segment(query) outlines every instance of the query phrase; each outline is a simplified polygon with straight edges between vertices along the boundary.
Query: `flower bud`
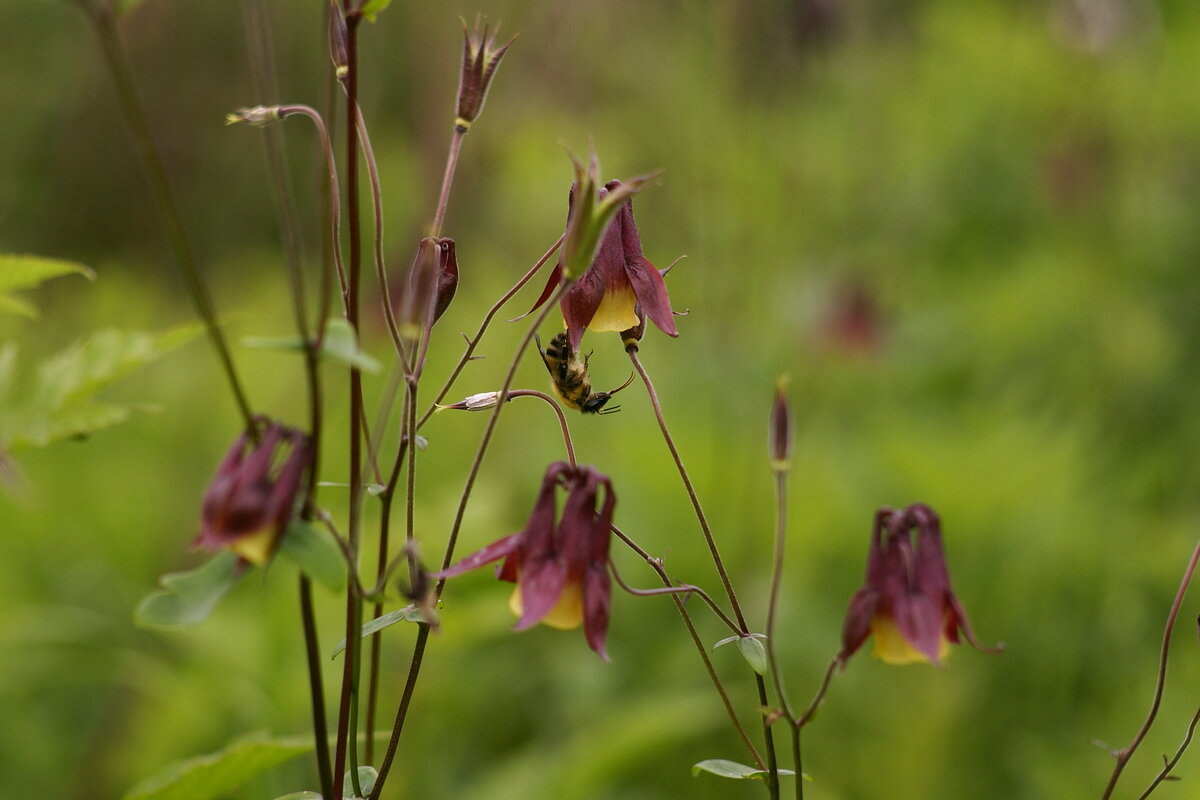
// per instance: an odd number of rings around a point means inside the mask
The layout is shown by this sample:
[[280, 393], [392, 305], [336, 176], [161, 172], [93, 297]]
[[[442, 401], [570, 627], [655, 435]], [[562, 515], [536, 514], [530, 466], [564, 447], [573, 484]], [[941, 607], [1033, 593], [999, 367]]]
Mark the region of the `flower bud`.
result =
[[456, 245], [453, 239], [446, 237], [436, 240], [438, 249], [437, 256], [438, 262], [437, 289], [432, 323], [436, 323], [447, 309], [455, 295], [458, 283], [459, 275], [456, 253]]
[[426, 237], [421, 239], [404, 285], [396, 319], [401, 337], [408, 341], [416, 341], [431, 324], [439, 280], [439, 253], [441, 249], [436, 239]]
[[279, 106], [264, 106], [260, 105], [255, 107], [241, 108], [225, 116], [225, 125], [248, 124], [255, 127], [264, 127], [280, 119]]
[[790, 408], [784, 392], [787, 382], [786, 377], [781, 376], [777, 379], [775, 396], [770, 415], [768, 444], [772, 470], [777, 473], [785, 472], [789, 470], [792, 450], [792, 421]]

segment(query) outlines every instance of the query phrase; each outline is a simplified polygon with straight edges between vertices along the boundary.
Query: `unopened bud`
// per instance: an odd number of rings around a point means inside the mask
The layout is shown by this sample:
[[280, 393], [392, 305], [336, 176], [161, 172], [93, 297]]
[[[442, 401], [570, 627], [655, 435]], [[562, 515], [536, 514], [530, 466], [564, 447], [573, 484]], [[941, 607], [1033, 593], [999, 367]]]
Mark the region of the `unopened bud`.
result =
[[397, 315], [398, 326], [401, 337], [408, 341], [416, 341], [431, 324], [438, 279], [438, 254], [440, 250], [437, 240], [428, 237], [421, 239], [405, 283]]
[[246, 124], [257, 127], [263, 127], [280, 119], [279, 106], [264, 106], [260, 105], [255, 107], [241, 108], [225, 115], [225, 125]]
[[447, 405], [438, 406], [438, 410], [456, 410], [479, 411], [494, 407], [498, 402], [500, 392], [492, 391], [472, 395], [459, 402]]
[[791, 412], [784, 391], [788, 379], [782, 376], [777, 379], [775, 396], [770, 415], [768, 444], [772, 470], [777, 473], [789, 470], [792, 451], [792, 425]]
[[436, 239], [438, 250], [437, 254], [438, 264], [437, 290], [432, 323], [436, 323], [447, 309], [454, 297], [456, 292], [459, 278], [459, 273], [456, 255], [456, 245], [454, 240], [450, 238]]
[[346, 21], [339, 3], [331, 0], [328, 15], [329, 26], [328, 39], [329, 52], [337, 80], [341, 81], [347, 76], [349, 69], [348, 65], [349, 61], [347, 42], [348, 37]]

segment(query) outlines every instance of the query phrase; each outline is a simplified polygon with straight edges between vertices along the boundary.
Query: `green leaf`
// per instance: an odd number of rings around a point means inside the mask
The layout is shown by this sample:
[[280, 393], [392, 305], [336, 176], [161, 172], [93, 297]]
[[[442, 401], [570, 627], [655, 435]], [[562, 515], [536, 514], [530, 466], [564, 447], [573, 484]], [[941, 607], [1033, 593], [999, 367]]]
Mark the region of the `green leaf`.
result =
[[723, 646], [739, 640], [742, 638], [740, 634], [724, 638], [712, 646], [713, 651]]
[[135, 622], [141, 626], [154, 627], [182, 627], [197, 624], [207, 618], [220, 600], [233, 586], [238, 579], [234, 569], [239, 557], [228, 551], [222, 551], [201, 566], [191, 571], [166, 574], [159, 581], [164, 590], [151, 593], [140, 602], [135, 612]]
[[372, 374], [378, 373], [381, 369], [380, 363], [359, 348], [356, 335], [348, 321], [342, 318], [334, 318], [327, 321], [322, 350], [325, 355]]
[[738, 647], [743, 657], [755, 672], [761, 675], [765, 675], [768, 667], [766, 649], [760, 640], [752, 636], [738, 638]]
[[[692, 766], [692, 773], [694, 777], [704, 772], [731, 779], [749, 779], [762, 780], [770, 773], [759, 768], [724, 759], [709, 759], [697, 763]], [[778, 769], [778, 775], [795, 775], [794, 770]]]
[[347, 565], [341, 549], [332, 539], [332, 535], [308, 521], [296, 520], [289, 525], [279, 545], [280, 553], [295, 562], [303, 572], [333, 591], [340, 591], [347, 583]]
[[[328, 320], [322, 346], [322, 355], [372, 374], [378, 373], [381, 369], [380, 363], [358, 347], [357, 338], [352, 327], [343, 317]], [[258, 349], [303, 352], [305, 348], [304, 340], [297, 337], [246, 337], [242, 339], [243, 346]]]
[[392, 0], [369, 0], [362, 6], [361, 11], [362, 15], [370, 22], [375, 22], [378, 14], [385, 10], [390, 4]]
[[276, 798], [275, 800], [323, 800], [322, 796], [319, 793], [311, 791], [301, 791]]
[[[32, 374], [13, 381], [11, 391], [0, 394], [0, 440], [12, 448], [43, 446], [55, 441], [82, 436], [123, 421], [135, 410], [149, 410], [152, 406], [133, 404], [106, 404], [94, 402], [93, 396], [133, 370], [163, 355], [195, 337], [201, 330], [200, 325], [192, 324], [156, 334], [138, 331], [101, 330], [48, 358], [36, 367]], [[15, 350], [9, 348], [3, 352], [4, 370], [10, 380], [14, 372]]]
[[[411, 604], [383, 615], [364, 624], [361, 629], [361, 637], [364, 638], [399, 622], [405, 622], [422, 623], [424, 619], [419, 609], [415, 605]], [[343, 637], [335, 647], [330, 657], [334, 658], [344, 650], [346, 645], [346, 641]]]
[[265, 771], [296, 756], [313, 750], [312, 737], [270, 737], [264, 734], [253, 734], [230, 744], [222, 751], [176, 762], [135, 786], [122, 800], [210, 800], [227, 795], [248, 780]]
[[375, 768], [370, 766], [359, 766], [357, 770], [358, 783], [362, 791], [362, 795], [356, 795], [354, 792], [351, 773], [348, 770], [344, 777], [343, 788], [343, 795], [347, 798], [366, 798], [371, 792], [377, 778], [377, 772]]
[[0, 254], [0, 312], [19, 314], [24, 316], [37, 317], [36, 307], [24, 300], [9, 295], [12, 291], [32, 288], [47, 280], [64, 275], [78, 274], [94, 281], [95, 275], [89, 268], [79, 263], [30, 255]]

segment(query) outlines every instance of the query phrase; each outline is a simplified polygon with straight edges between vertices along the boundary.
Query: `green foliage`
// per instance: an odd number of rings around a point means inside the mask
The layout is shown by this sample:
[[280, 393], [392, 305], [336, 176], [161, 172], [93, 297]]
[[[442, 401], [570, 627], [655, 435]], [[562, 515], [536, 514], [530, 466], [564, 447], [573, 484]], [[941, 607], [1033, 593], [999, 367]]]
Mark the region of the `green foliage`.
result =
[[377, 21], [377, 16], [381, 13], [391, 4], [392, 0], [368, 0], [362, 5], [361, 12], [368, 21], [373, 22]]
[[[373, 788], [377, 777], [377, 770], [369, 766], [359, 766], [354, 774], [348, 771], [344, 777], [343, 784], [343, 795], [347, 798], [357, 798], [361, 800], [369, 795]], [[357, 781], [361, 793], [356, 792], [354, 786]]]
[[140, 602], [135, 613], [135, 620], [140, 625], [150, 627], [183, 627], [197, 624], [205, 620], [220, 601], [236, 583], [238, 578], [237, 566], [239, 559], [233, 552], [222, 551], [194, 570], [163, 575], [160, 580], [163, 590], [148, 595]]
[[10, 342], [0, 349], [0, 445], [12, 450], [41, 446], [65, 439], [84, 436], [125, 420], [134, 410], [148, 408], [144, 405], [101, 402], [94, 398], [98, 393], [135, 369], [156, 359], [195, 337], [200, 329], [195, 325], [188, 325], [160, 334], [109, 329], [97, 331], [36, 365], [28, 375], [17, 374], [17, 346]]
[[[703, 772], [730, 779], [747, 780], [764, 780], [769, 773], [765, 770], [728, 760], [722, 759], [709, 759], [693, 764], [692, 775], [696, 776]], [[785, 776], [795, 775], [795, 771], [784, 769], [778, 769], [779, 774]]]
[[[421, 623], [425, 621], [419, 609], [412, 604], [382, 615], [364, 624], [361, 629], [361, 637], [364, 638], [393, 625], [399, 622]], [[343, 652], [346, 646], [346, 641], [343, 637], [335, 646], [331, 654], [331, 658], [336, 656]]]
[[13, 291], [32, 288], [49, 279], [72, 274], [81, 275], [93, 281], [96, 275], [86, 266], [73, 262], [28, 255], [0, 254], [0, 312], [36, 318], [38, 314], [36, 307], [22, 298], [12, 295]]
[[222, 750], [211, 754], [179, 761], [134, 787], [122, 800], [211, 800], [225, 796], [259, 774], [301, 754], [311, 751], [313, 747], [312, 737], [271, 737], [265, 734], [252, 734], [231, 744]]
[[[328, 320], [322, 345], [322, 354], [347, 366], [355, 367], [369, 374], [377, 374], [381, 369], [380, 363], [360, 348], [354, 331], [346, 319], [338, 317]], [[300, 352], [304, 352], [305, 344], [301, 339], [294, 337], [245, 337], [241, 343], [248, 348]]]
[[293, 561], [309, 576], [333, 591], [339, 591], [346, 585], [347, 573], [346, 561], [341, 550], [329, 532], [309, 521], [295, 520], [288, 528], [280, 541], [279, 552]]

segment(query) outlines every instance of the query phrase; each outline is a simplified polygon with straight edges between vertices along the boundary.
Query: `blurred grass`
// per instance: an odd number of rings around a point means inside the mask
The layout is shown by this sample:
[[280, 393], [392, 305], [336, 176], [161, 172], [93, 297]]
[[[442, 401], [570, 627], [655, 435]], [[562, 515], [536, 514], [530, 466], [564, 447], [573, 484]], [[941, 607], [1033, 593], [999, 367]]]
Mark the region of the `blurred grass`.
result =
[[[635, 201], [647, 255], [662, 267], [687, 253], [668, 281], [683, 335], [673, 342], [651, 330], [642, 353], [750, 612], [762, 620], [769, 566], [771, 489], [762, 445], [774, 375], [789, 372], [799, 425], [780, 644], [793, 697], [807, 699], [836, 647], [846, 600], [860, 583], [872, 510], [922, 499], [942, 512], [955, 584], [981, 638], [1008, 643], [1003, 657], [957, 652], [948, 670], [889, 668], [860, 655], [838, 679], [804, 742], [812, 798], [1098, 797], [1111, 763], [1090, 741], [1126, 744], [1150, 699], [1160, 626], [1197, 531], [1200, 259], [1200, 11], [1193, 2], [1070, 2], [767, 2], [555, 4], [516, 1], [395, 5], [364, 31], [364, 103], [384, 177], [390, 263], [405, 265], [436, 198], [456, 77], [461, 15], [483, 11], [521, 33], [466, 144], [446, 229], [457, 241], [464, 282], [430, 355], [432, 387], [481, 313], [562, 231], [568, 170], [559, 142], [580, 153], [593, 136], [608, 177], [666, 168], [661, 184]], [[169, 760], [215, 749], [248, 730], [305, 731], [307, 703], [290, 565], [250, 575], [206, 625], [182, 635], [134, 630], [130, 610], [163, 571], [191, 564], [198, 499], [238, 423], [212, 356], [199, 342], [116, 387], [111, 395], [165, 407], [86, 441], [20, 454], [26, 490], [1, 497], [0, 796], [115, 797]], [[390, 796], [644, 798], [762, 796], [760, 787], [689, 777], [689, 764], [708, 757], [744, 758], [668, 600], [616, 597], [607, 666], [574, 633], [508, 631], [507, 590], [482, 574], [454, 581], [417, 695]], [[0, 338], [44, 354], [100, 326], [165, 328], [190, 318], [88, 30], [69, 3], [8, 4], [1, 12], [0, 249], [81, 260], [97, 270], [96, 285], [50, 284], [37, 295], [42, 321], [0, 320]], [[190, 229], [233, 338], [286, 332], [291, 325], [258, 131], [222, 128], [225, 111], [259, 101], [252, 93], [236, 3], [199, 6], [148, 0], [123, 26]], [[682, 579], [718, 588], [647, 403], [629, 388], [620, 416], [571, 420], [581, 459], [612, 475], [620, 498], [616, 521]], [[561, 452], [548, 410], [517, 402], [507, 411], [463, 525], [462, 553], [521, 526], [544, 466]], [[428, 425], [416, 520], [427, 553], [438, 553], [484, 419], [441, 414]], [[272, 8], [283, 98], [320, 105], [327, 62], [318, 21], [278, 2]], [[1199, 703], [1194, 639], [1180, 630], [1161, 724], [1127, 772], [1127, 790], [1144, 785]], [[239, 349], [255, 406], [296, 423], [303, 418], [298, 359]], [[493, 389], [518, 339], [517, 326], [496, 325], [454, 395]], [[287, 134], [309, 240], [318, 241], [312, 138], [298, 126]], [[866, 351], [835, 335], [848, 288], [867, 296], [876, 338]], [[272, 797], [315, 784], [302, 760], [248, 787], [242, 797]], [[629, 374], [615, 337], [596, 338], [592, 377], [601, 388]], [[398, 629], [389, 638], [384, 710], [397, 698], [411, 639]], [[714, 655], [750, 725], [753, 695], [731, 648]], [[337, 602], [320, 596], [325, 647], [340, 637]], [[331, 433], [324, 477], [337, 481], [344, 456]], [[653, 576], [620, 552], [622, 574], [646, 587]], [[542, 366], [527, 357], [518, 381], [544, 389]], [[1190, 785], [1200, 765], [1190, 754], [1177, 770]], [[831, 9], [830, 27], [814, 26], [813, 9]], [[521, 312], [537, 293], [530, 287], [511, 306]], [[380, 326], [368, 347], [387, 354]]]

